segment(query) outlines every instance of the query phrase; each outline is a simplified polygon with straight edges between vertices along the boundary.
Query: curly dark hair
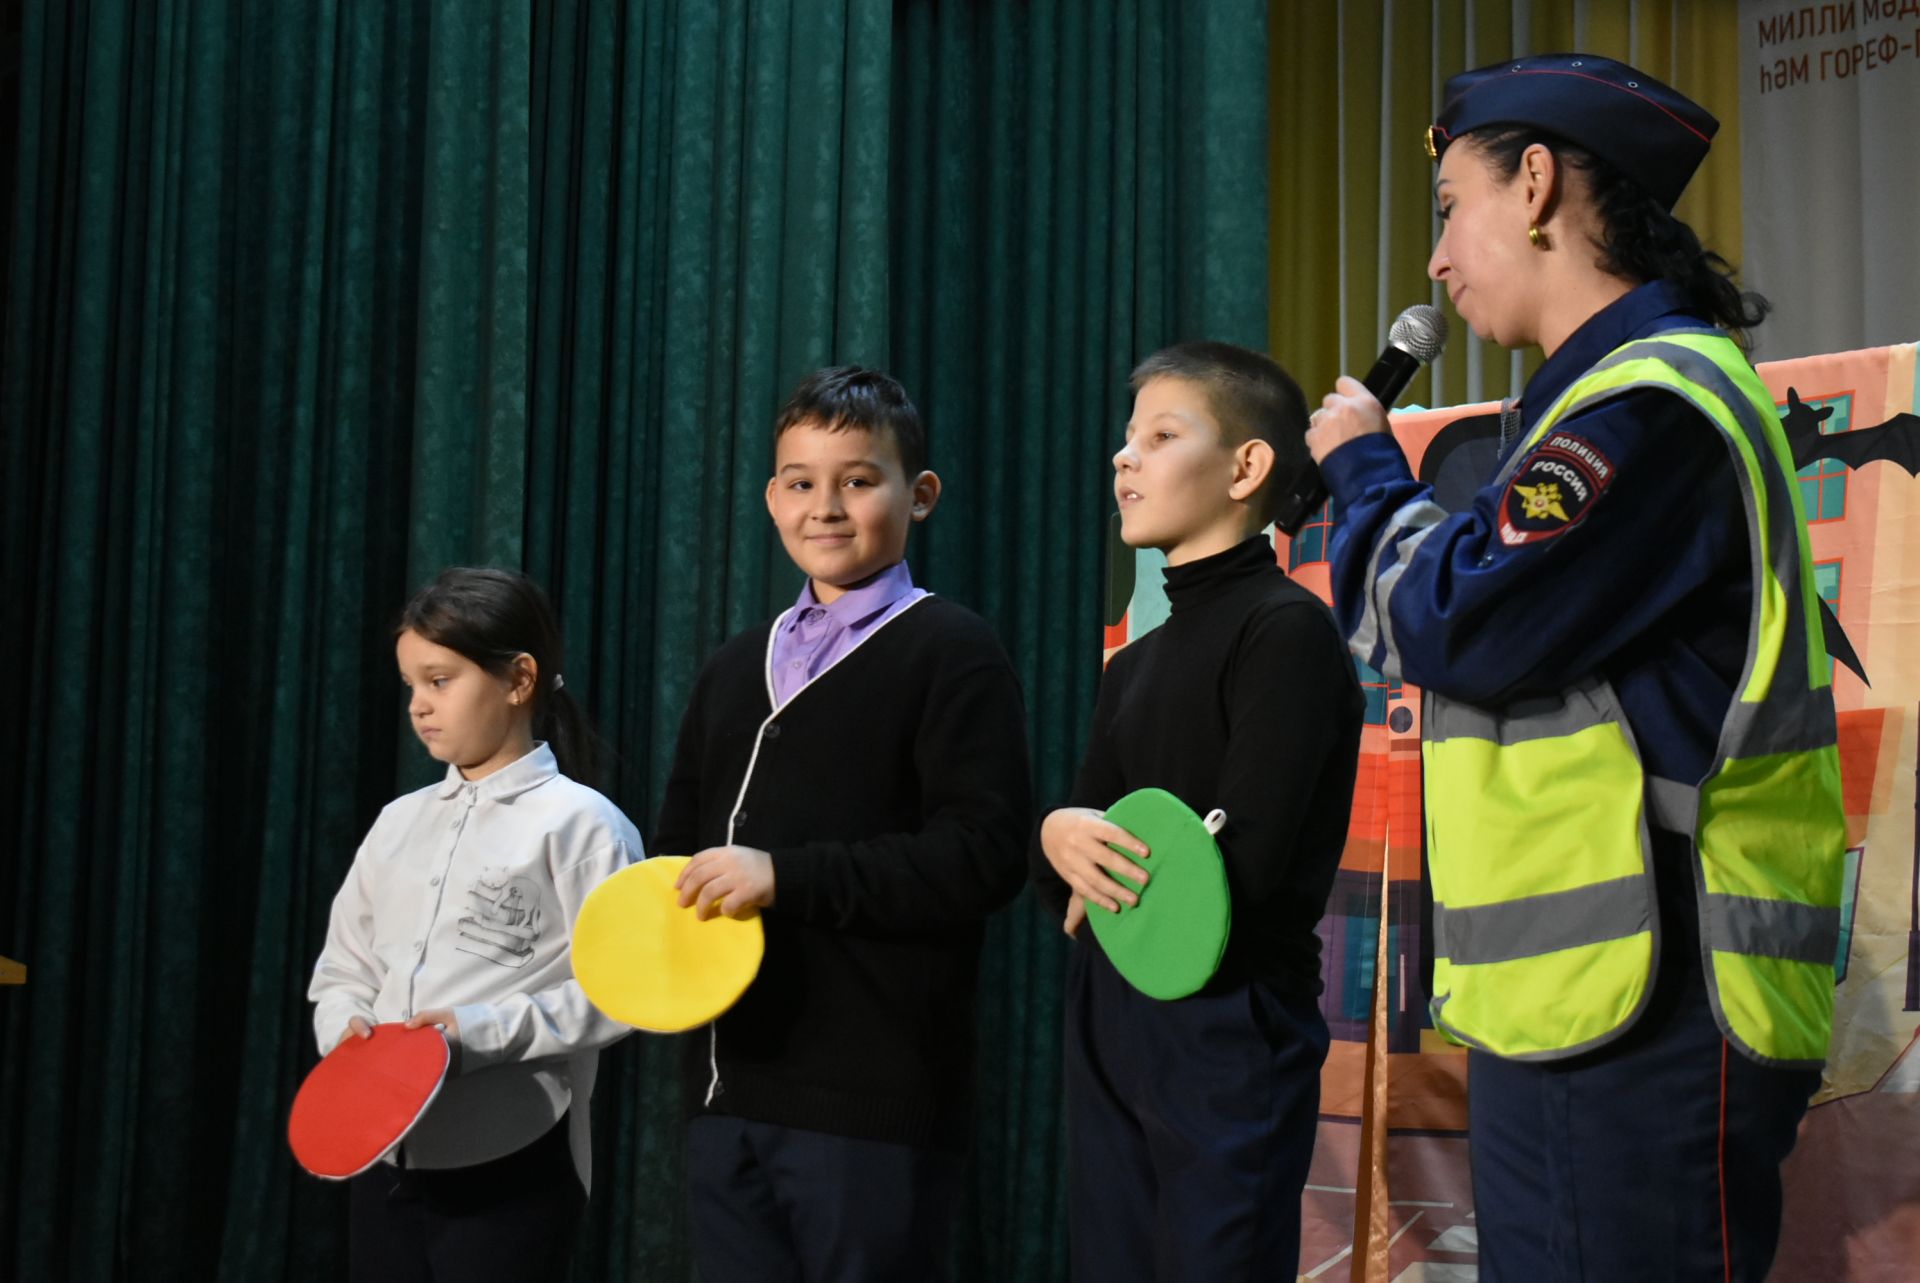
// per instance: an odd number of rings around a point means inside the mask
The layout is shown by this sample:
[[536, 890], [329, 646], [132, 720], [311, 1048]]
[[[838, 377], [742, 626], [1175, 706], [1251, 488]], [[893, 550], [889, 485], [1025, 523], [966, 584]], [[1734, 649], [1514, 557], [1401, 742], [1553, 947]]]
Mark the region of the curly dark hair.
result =
[[1668, 279], [1680, 287], [1696, 311], [1727, 331], [1743, 351], [1751, 351], [1750, 331], [1762, 322], [1772, 307], [1762, 295], [1741, 288], [1725, 258], [1703, 247], [1696, 233], [1637, 183], [1594, 154], [1556, 134], [1529, 126], [1492, 124], [1464, 135], [1485, 157], [1504, 182], [1513, 180], [1525, 150], [1536, 143], [1546, 146], [1561, 164], [1583, 175], [1603, 231], [1596, 243], [1604, 271], [1636, 283]]

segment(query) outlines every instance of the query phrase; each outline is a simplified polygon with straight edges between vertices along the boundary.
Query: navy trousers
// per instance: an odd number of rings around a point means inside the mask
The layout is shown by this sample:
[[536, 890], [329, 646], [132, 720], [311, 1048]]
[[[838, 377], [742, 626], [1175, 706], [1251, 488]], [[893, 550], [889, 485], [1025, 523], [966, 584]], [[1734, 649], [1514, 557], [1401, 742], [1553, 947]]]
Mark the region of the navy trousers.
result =
[[1293, 1280], [1299, 1263], [1301, 1194], [1312, 1157], [1318, 1112], [1320, 1070], [1328, 1049], [1328, 1031], [1315, 1000], [1284, 996], [1259, 982], [1227, 985], [1172, 1002], [1150, 999], [1125, 982], [1084, 929], [1070, 961], [1065, 1048], [1069, 1147], [1069, 1207], [1072, 1278], [1089, 1283]]
[[950, 1278], [954, 1223], [962, 1188], [964, 1158], [942, 1150], [856, 1139], [720, 1115], [701, 1115], [690, 1120], [687, 1135], [691, 1233], [696, 1266], [703, 1283], [933, 1283]]
[[566, 1278], [574, 1232], [586, 1199], [572, 1160], [567, 1119], [564, 1115], [543, 1137], [514, 1153], [474, 1166], [450, 1169], [417, 1169], [378, 1164], [350, 1181], [350, 1275], [354, 1283], [545, 1283]]
[[1791, 1150], [1819, 1073], [1759, 1066], [1726, 1044], [1710, 1007], [1699, 956], [1687, 852], [1655, 847], [1662, 901], [1661, 967], [1648, 1008], [1628, 1034], [1611, 1047], [1565, 1062], [1521, 1063], [1469, 1052], [1469, 1138], [1482, 1283], [1574, 1283], [1578, 1281], [1761, 1283], [1776, 1251], [1781, 1215], [1780, 1166]]

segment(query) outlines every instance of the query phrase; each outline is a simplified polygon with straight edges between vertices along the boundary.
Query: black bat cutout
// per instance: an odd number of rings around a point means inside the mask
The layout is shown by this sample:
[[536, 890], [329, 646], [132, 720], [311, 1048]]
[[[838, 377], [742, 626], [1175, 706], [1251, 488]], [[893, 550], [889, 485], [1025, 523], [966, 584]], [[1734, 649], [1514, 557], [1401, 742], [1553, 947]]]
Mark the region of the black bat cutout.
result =
[[1837, 618], [1824, 598], [1818, 599], [1825, 647], [1829, 655], [1855, 673], [1865, 686], [1872, 686], [1862, 662], [1858, 657]]
[[[1834, 413], [1831, 405], [1814, 411], [1801, 401], [1795, 388], [1789, 387], [1787, 411], [1781, 419], [1796, 468], [1804, 468], [1818, 460], [1831, 459], [1852, 470], [1868, 462], [1883, 461], [1894, 462], [1913, 475], [1920, 476], [1920, 416], [1902, 412], [1878, 425], [1829, 434], [1820, 433], [1820, 425]], [[1827, 652], [1870, 685], [1866, 672], [1839, 623], [1824, 600], [1820, 604]]]
[[1820, 459], [1831, 459], [1853, 469], [1871, 461], [1893, 461], [1913, 475], [1920, 476], [1920, 416], [1908, 413], [1896, 414], [1882, 424], [1829, 434], [1821, 433], [1820, 426], [1833, 412], [1833, 406], [1812, 410], [1799, 399], [1796, 389], [1789, 387], [1788, 409], [1781, 419], [1796, 468], [1803, 468]]

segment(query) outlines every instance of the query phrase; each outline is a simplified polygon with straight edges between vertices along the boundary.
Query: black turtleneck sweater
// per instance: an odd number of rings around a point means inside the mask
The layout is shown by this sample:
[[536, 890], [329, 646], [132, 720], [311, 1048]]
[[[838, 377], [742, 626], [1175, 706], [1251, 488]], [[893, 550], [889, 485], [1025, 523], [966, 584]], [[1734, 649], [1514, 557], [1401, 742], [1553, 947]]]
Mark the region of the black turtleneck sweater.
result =
[[[1104, 809], [1129, 792], [1149, 785], [1170, 791], [1200, 815], [1221, 807], [1229, 818], [1218, 839], [1227, 870], [1234, 922], [1215, 987], [1257, 979], [1298, 996], [1321, 992], [1317, 923], [1324, 911], [1347, 833], [1364, 707], [1353, 663], [1327, 606], [1278, 568], [1270, 540], [1258, 535], [1222, 553], [1164, 571], [1171, 612], [1168, 621], [1114, 655], [1104, 675], [1087, 748], [1069, 804]], [[1070, 891], [1047, 863], [1036, 836], [1029, 856], [1038, 890], [1050, 913], [1064, 917]], [[1091, 931], [1079, 938], [1098, 948]]]

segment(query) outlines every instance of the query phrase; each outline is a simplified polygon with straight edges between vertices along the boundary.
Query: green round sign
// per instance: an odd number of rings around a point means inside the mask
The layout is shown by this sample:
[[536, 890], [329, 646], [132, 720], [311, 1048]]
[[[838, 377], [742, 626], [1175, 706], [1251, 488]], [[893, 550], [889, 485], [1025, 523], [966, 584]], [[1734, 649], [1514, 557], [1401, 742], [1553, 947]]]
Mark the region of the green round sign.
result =
[[1122, 906], [1116, 914], [1089, 903], [1086, 915], [1104, 952], [1124, 978], [1147, 996], [1167, 1000], [1188, 996], [1202, 988], [1217, 970], [1227, 945], [1231, 919], [1229, 892], [1222, 857], [1209, 827], [1194, 811], [1165, 789], [1145, 788], [1126, 795], [1105, 811], [1105, 818], [1143, 841], [1151, 854], [1144, 862], [1118, 846], [1112, 847], [1151, 874], [1144, 888], [1123, 876], [1115, 878], [1140, 894], [1138, 906]]

